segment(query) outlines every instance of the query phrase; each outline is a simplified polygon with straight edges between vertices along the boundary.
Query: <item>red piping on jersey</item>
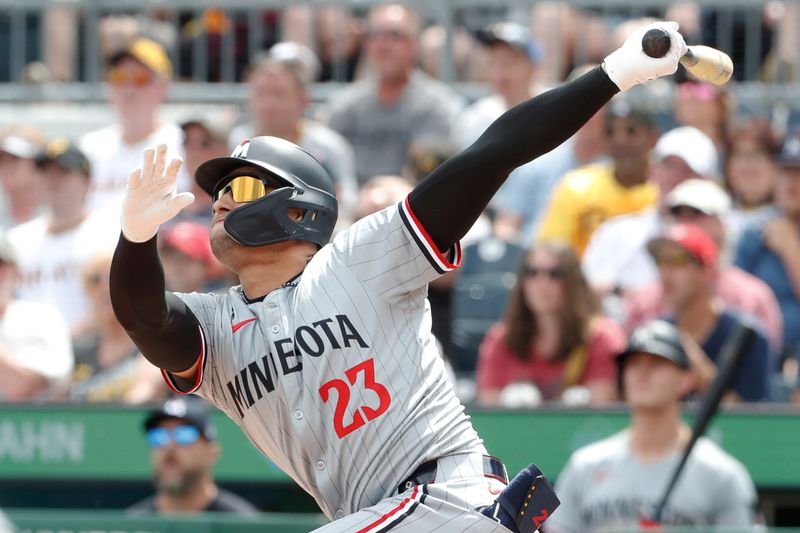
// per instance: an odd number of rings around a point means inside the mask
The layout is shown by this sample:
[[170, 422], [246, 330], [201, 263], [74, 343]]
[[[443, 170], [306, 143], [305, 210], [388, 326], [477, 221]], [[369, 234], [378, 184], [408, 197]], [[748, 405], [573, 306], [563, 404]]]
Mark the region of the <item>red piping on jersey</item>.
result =
[[200, 333], [201, 341], [201, 351], [198, 358], [200, 362], [195, 382], [191, 389], [187, 391], [180, 391], [175, 385], [171, 374], [162, 368], [161, 370], [162, 375], [168, 387], [175, 393], [183, 395], [195, 392], [201, 385], [203, 378], [204, 368], [206, 356], [205, 344], [205, 340], [202, 327], [198, 326], [198, 329]]
[[428, 247], [448, 270], [452, 270], [457, 268], [460, 266], [462, 257], [460, 242], [457, 241], [454, 246], [455, 251], [454, 256], [454, 263], [451, 263], [439, 250], [412, 210], [409, 203], [408, 197], [406, 197], [403, 202], [403, 206], [427, 243]]
[[412, 495], [403, 500], [398, 506], [364, 528], [359, 530], [357, 533], [367, 533], [371, 530], [389, 519], [394, 515], [400, 511], [413, 500], [417, 499], [420, 486], [416, 485], [413, 490]]
[[257, 317], [251, 317], [253, 318], [246, 319], [239, 322], [235, 324], [232, 324], [231, 329], [232, 329], [232, 333], [236, 333], [240, 328], [247, 324], [256, 320], [257, 320]]

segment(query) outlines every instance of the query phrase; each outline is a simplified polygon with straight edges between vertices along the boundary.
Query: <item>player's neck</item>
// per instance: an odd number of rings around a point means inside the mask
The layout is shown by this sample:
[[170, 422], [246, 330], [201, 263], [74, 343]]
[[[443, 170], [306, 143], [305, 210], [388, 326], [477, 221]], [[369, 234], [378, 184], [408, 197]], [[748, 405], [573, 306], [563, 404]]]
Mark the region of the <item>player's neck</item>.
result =
[[632, 420], [629, 430], [631, 450], [642, 462], [657, 461], [681, 449], [686, 440], [688, 428], [682, 421], [680, 417], [680, 405], [676, 404], [660, 409], [652, 409], [633, 411]]
[[286, 243], [280, 243], [264, 247], [264, 254], [254, 260], [241, 264], [235, 271], [239, 278], [245, 296], [249, 299], [256, 299], [264, 296], [279, 288], [300, 274], [317, 251], [316, 247], [313, 243], [300, 241], [290, 241]]
[[159, 493], [156, 497], [156, 504], [157, 510], [161, 513], [178, 512], [198, 512], [207, 509], [213, 500], [217, 497], [218, 489], [214, 482], [209, 478], [204, 478], [201, 482], [196, 484], [190, 491], [185, 494], [181, 494]]

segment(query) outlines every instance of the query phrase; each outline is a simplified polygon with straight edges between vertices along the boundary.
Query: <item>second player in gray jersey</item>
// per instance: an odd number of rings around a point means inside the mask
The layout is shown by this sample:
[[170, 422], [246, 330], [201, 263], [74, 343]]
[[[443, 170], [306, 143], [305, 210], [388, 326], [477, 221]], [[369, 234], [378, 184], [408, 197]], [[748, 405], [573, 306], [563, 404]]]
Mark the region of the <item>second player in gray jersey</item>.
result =
[[196, 392], [225, 412], [264, 453], [313, 496], [332, 523], [319, 530], [327, 532], [415, 531], [534, 531], [546, 513], [531, 518], [531, 523], [518, 523], [515, 508], [493, 506], [497, 494], [506, 503], [518, 495], [519, 483], [508, 483], [503, 465], [488, 454], [453, 392], [431, 334], [426, 284], [460, 264], [459, 240], [471, 226], [512, 169], [552, 149], [570, 136], [618, 91], [675, 71], [686, 46], [674, 23], [656, 23], [671, 34], [672, 47], [665, 58], [650, 58], [641, 51], [641, 37], [651, 25], [636, 32], [598, 68], [567, 84], [517, 106], [499, 118], [470, 148], [441, 165], [400, 204], [361, 220], [328, 243], [338, 212], [332, 182], [317, 161], [294, 144], [266, 136], [243, 142], [230, 157], [210, 160], [198, 168], [195, 179], [214, 199], [211, 241], [216, 257], [238, 275], [241, 283], [223, 295], [175, 294], [165, 292], [155, 239], [158, 228], [192, 200], [191, 194], [173, 191], [180, 160], [167, 164], [166, 148], [146, 151], [143, 166], [131, 175], [122, 215], [122, 232], [111, 271], [112, 300], [116, 314], [147, 359], [162, 369], [170, 386], [181, 393]]

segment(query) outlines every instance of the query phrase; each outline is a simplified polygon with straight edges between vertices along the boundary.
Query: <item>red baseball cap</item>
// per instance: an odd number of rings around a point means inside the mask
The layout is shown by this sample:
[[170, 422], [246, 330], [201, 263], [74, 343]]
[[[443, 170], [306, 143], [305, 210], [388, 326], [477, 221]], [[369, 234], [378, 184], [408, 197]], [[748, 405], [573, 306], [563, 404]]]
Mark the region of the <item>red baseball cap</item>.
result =
[[168, 246], [174, 248], [188, 256], [194, 259], [203, 261], [210, 266], [214, 264], [214, 259], [209, 239], [209, 230], [203, 225], [196, 222], [186, 221], [182, 221], [168, 227], [163, 234], [161, 238], [162, 246]]
[[711, 237], [702, 229], [696, 225], [688, 224], [678, 224], [670, 227], [660, 236], [650, 240], [647, 247], [651, 255], [655, 255], [660, 246], [667, 242], [676, 244], [687, 251], [704, 267], [713, 266], [717, 265], [718, 255], [718, 247]]

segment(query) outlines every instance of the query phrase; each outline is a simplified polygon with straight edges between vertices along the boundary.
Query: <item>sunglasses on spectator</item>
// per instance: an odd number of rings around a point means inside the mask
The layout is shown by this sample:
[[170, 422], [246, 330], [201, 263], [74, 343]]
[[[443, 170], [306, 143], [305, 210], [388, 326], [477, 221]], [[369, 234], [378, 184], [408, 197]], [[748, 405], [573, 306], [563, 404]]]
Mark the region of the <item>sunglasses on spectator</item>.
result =
[[196, 427], [188, 425], [181, 425], [171, 428], [163, 428], [159, 427], [148, 430], [146, 434], [146, 439], [150, 448], [161, 448], [167, 446], [171, 441], [180, 446], [188, 446], [198, 441], [201, 435], [199, 430]]
[[694, 256], [687, 252], [676, 252], [670, 253], [665, 253], [663, 252], [654, 254], [654, 260], [657, 266], [668, 266], [679, 267], [689, 265], [700, 265], [699, 261]]
[[696, 218], [704, 216], [707, 216], [707, 214], [700, 210], [693, 207], [682, 205], [678, 205], [680, 206], [675, 206], [669, 209], [670, 214], [675, 217], [680, 218]]
[[154, 79], [154, 75], [148, 71], [138, 70], [131, 73], [125, 71], [120, 68], [114, 68], [109, 71], [107, 79], [111, 85], [119, 86], [128, 84], [138, 87], [142, 87], [150, 85]]
[[554, 280], [558, 280], [563, 278], [565, 273], [560, 267], [548, 268], [543, 268], [532, 266], [526, 266], [523, 270], [523, 275], [527, 278], [534, 278], [542, 275]]
[[398, 29], [382, 29], [372, 28], [368, 30], [367, 35], [369, 38], [376, 39], [382, 37], [397, 41], [406, 40], [410, 38], [410, 34], [402, 30]]
[[268, 179], [254, 176], [244, 175], [235, 177], [215, 192], [214, 199], [218, 200], [230, 190], [234, 201], [238, 203], [243, 203], [252, 201], [261, 198], [265, 196], [282, 185]]

